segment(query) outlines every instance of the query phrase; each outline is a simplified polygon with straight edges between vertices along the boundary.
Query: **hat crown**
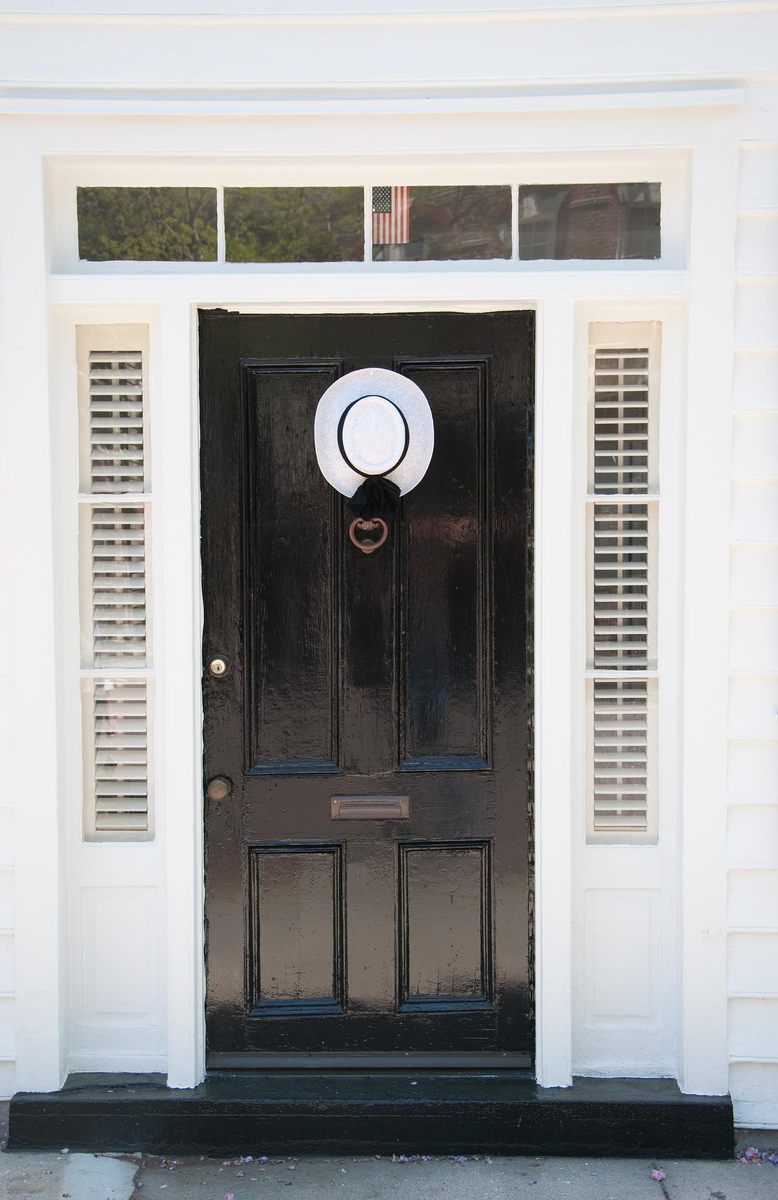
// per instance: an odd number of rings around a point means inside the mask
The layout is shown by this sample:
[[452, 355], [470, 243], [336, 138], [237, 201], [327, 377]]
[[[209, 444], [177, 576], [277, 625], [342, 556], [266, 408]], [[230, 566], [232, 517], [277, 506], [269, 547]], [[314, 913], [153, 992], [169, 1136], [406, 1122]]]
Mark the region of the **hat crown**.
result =
[[405, 419], [398, 407], [385, 397], [377, 394], [368, 394], [354, 401], [346, 410], [340, 422], [340, 441], [344, 457], [355, 470], [366, 476], [374, 476], [386, 474], [398, 466], [405, 454], [408, 443], [408, 427]]

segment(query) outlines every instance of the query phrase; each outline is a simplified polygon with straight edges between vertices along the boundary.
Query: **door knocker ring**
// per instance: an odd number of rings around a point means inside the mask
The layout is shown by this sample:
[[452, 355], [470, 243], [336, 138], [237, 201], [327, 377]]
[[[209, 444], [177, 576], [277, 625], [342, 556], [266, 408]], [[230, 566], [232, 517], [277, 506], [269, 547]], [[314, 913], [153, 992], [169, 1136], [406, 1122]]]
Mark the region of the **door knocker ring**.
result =
[[348, 535], [353, 545], [363, 553], [368, 555], [373, 553], [385, 543], [389, 530], [387, 522], [382, 518], [367, 518], [356, 517], [349, 526]]

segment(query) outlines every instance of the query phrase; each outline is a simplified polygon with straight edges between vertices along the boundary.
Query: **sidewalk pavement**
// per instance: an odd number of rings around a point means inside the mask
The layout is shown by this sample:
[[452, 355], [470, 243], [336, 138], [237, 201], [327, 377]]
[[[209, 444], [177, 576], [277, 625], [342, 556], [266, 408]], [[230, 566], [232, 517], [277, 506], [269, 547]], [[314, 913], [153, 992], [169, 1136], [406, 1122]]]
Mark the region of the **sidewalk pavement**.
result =
[[[3, 1152], [0, 1156], [0, 1199], [5, 1200], [273, 1200], [322, 1200], [323, 1195], [342, 1200], [589, 1200], [777, 1200], [778, 1189], [778, 1133], [742, 1130], [738, 1137], [739, 1158], [727, 1162], [523, 1157], [452, 1156], [443, 1158], [397, 1157], [256, 1157], [219, 1160], [193, 1157], [161, 1158], [155, 1156], [70, 1154], [65, 1146], [59, 1153]], [[8, 1106], [0, 1106], [0, 1139]]]

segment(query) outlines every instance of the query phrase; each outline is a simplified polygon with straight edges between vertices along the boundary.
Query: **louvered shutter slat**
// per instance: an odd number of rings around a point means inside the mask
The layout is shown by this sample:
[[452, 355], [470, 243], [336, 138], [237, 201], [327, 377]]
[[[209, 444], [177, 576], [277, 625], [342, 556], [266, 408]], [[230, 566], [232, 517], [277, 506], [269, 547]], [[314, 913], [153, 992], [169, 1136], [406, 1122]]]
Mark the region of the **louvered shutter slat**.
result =
[[104, 814], [101, 821], [101, 830], [106, 833], [112, 830], [127, 832], [135, 831], [144, 832], [147, 828], [147, 815], [145, 811], [138, 814], [124, 812], [114, 817], [109, 814]]
[[137, 763], [125, 761], [128, 752], [124, 751], [122, 757], [123, 761], [119, 764], [105, 761], [105, 757], [96, 763], [96, 775], [99, 789], [105, 789], [107, 794], [123, 794], [125, 790], [130, 794], [136, 795], [145, 794], [146, 786], [147, 768], [145, 763]]
[[[133, 591], [145, 593], [145, 579], [123, 578], [118, 585], [114, 576], [95, 575], [94, 586], [97, 588], [124, 593]], [[110, 597], [100, 595], [100, 603], [111, 603]], [[121, 594], [119, 602], [124, 603], [130, 602], [131, 598]], [[140, 596], [139, 602], [144, 603], [144, 596]]]
[[106, 734], [97, 733], [95, 740], [96, 750], [107, 749], [114, 750], [118, 747], [125, 749], [143, 749], [147, 746], [144, 733], [136, 734], [126, 731], [120, 734], [114, 732]]

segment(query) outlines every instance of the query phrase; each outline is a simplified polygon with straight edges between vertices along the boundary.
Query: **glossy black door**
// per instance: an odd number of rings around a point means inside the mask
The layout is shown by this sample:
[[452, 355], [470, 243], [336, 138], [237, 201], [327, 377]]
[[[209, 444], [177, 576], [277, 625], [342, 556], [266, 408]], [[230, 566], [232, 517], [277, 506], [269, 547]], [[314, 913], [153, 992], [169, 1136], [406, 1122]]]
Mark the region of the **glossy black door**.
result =
[[[252, 316], [207, 311], [201, 315], [201, 361], [204, 632], [205, 778], [225, 774], [234, 784], [228, 797], [206, 801], [207, 1022], [210, 1065], [250, 1065], [258, 1054], [358, 1055], [366, 1065], [384, 1054], [443, 1055], [447, 1061], [530, 1061], [531, 1027], [529, 972], [528, 629], [528, 453], [533, 317], [528, 313], [376, 315]], [[381, 550], [367, 557], [348, 542], [349, 510], [318, 473], [312, 425], [319, 396], [338, 375], [367, 365], [390, 368], [412, 377], [429, 398], [435, 422], [436, 449], [427, 477], [403, 502], [402, 518]], [[208, 665], [216, 656], [227, 662], [227, 673], [214, 677]], [[393, 797], [389, 815], [375, 813], [381, 797]]]

